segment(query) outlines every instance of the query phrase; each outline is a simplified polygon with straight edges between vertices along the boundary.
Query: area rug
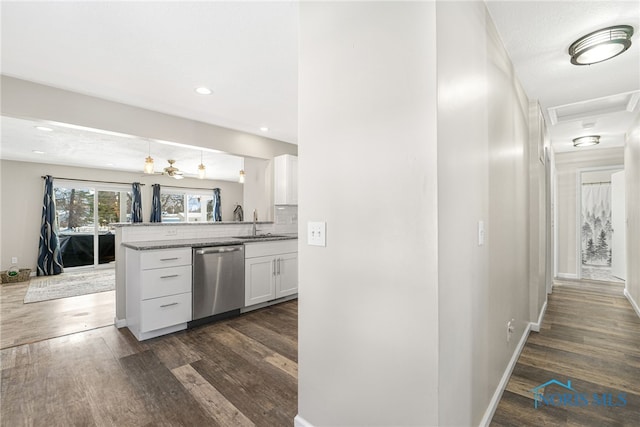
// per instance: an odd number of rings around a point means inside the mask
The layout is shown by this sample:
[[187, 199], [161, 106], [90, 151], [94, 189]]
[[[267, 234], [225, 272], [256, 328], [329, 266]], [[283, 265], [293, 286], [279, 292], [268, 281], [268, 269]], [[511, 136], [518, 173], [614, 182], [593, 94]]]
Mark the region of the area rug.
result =
[[32, 278], [24, 299], [24, 304], [43, 301], [70, 297], [94, 293], [110, 291], [115, 289], [115, 269], [106, 269], [104, 270], [69, 273], [65, 273], [54, 276], [47, 276]]

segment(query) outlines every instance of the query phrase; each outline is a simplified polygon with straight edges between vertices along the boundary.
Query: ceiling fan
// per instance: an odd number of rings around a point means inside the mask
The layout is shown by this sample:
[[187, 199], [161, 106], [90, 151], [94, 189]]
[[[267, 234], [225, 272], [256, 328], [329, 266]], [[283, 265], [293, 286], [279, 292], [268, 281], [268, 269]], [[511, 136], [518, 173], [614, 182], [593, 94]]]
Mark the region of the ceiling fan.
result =
[[183, 172], [181, 172], [178, 168], [174, 166], [175, 160], [168, 160], [169, 166], [164, 168], [164, 170], [163, 174], [171, 177], [175, 179], [183, 179]]

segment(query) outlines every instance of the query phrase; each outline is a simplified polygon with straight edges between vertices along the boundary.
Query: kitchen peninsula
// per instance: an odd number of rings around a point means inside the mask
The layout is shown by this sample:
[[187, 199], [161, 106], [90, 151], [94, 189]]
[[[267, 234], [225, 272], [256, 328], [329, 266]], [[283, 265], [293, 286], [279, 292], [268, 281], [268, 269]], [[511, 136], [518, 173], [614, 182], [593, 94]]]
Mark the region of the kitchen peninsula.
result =
[[197, 311], [196, 302], [203, 297], [193, 294], [192, 277], [196, 277], [196, 253], [237, 251], [236, 260], [237, 269], [243, 270], [235, 275], [241, 278], [241, 285], [234, 285], [242, 300], [237, 306], [237, 314], [297, 297], [298, 276], [297, 265], [297, 235], [290, 226], [277, 225], [272, 222], [259, 222], [255, 224], [247, 222], [203, 222], [199, 223], [115, 223], [116, 267], [116, 327], [127, 326], [139, 340], [146, 339], [184, 329], [196, 318], [191, 306]]

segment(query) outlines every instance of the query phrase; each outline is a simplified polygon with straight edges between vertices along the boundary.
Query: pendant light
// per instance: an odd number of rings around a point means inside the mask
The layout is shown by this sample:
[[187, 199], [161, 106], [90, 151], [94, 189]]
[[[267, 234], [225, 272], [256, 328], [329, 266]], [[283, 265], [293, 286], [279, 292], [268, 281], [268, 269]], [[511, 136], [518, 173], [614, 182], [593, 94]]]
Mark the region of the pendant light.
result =
[[245, 183], [245, 174], [244, 170], [240, 170], [239, 175], [239, 183]]
[[153, 174], [154, 172], [154, 161], [152, 157], [150, 155], [150, 141], [148, 141], [148, 146], [149, 154], [147, 158], [145, 160], [144, 169], [144, 173], [149, 174]]
[[198, 167], [198, 178], [200, 179], [204, 179], [206, 175], [206, 169], [204, 164], [203, 163], [203, 151], [201, 151], [201, 162], [199, 166]]

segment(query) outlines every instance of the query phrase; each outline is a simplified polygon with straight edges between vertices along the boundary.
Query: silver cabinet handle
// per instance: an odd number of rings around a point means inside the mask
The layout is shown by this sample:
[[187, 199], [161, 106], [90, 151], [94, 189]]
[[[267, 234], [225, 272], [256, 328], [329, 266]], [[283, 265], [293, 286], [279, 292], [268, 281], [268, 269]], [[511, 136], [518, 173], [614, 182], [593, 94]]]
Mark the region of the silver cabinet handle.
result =
[[280, 275], [280, 264], [281, 260], [279, 257], [277, 260], [277, 274]]
[[272, 273], [273, 271], [273, 275], [274, 277], [277, 273], [276, 272], [276, 259], [273, 259], [273, 268]]
[[171, 257], [173, 258], [168, 258], [160, 259], [160, 261], [168, 261], [177, 260], [180, 258], [176, 257]]
[[171, 306], [178, 305], [178, 302], [174, 302], [172, 303], [166, 304], [159, 306], [162, 308], [170, 307]]
[[179, 275], [177, 274], [172, 274], [174, 275], [160, 276], [161, 279], [172, 278], [179, 277]]

